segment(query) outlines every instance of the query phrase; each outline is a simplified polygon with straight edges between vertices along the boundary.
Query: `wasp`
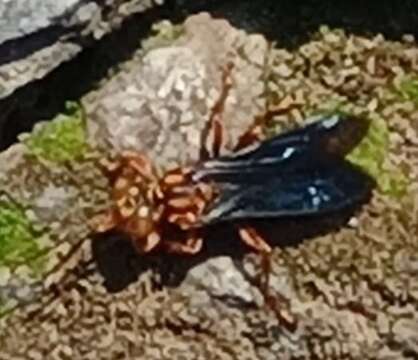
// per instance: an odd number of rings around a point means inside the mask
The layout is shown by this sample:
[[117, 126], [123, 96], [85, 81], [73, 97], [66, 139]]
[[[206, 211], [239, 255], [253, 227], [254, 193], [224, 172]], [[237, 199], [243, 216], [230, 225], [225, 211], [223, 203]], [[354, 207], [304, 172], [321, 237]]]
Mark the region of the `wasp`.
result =
[[360, 142], [368, 130], [368, 122], [347, 114], [328, 115], [310, 122], [304, 127], [288, 131], [266, 140], [261, 138], [263, 125], [283, 110], [279, 109], [269, 109], [262, 115], [256, 118], [253, 125], [238, 139], [235, 149], [229, 154], [221, 154], [223, 139], [222, 113], [232, 83], [229, 76], [233, 65], [228, 65], [222, 76], [222, 91], [210, 114], [206, 129], [202, 133], [201, 160], [192, 166], [180, 167], [163, 172], [159, 171], [145, 154], [129, 150], [122, 152], [117, 158], [102, 160], [102, 165], [111, 183], [112, 208], [92, 218], [91, 225], [96, 233], [103, 233], [113, 229], [128, 235], [137, 251], [143, 253], [161, 250], [171, 253], [193, 255], [202, 249], [205, 228], [218, 223], [233, 223], [244, 243], [261, 254], [271, 254], [272, 248], [251, 223], [256, 219], [272, 220], [282, 217], [297, 217], [313, 215], [324, 215], [348, 208], [363, 200], [368, 194], [373, 181], [367, 174], [344, 159], [345, 155]]

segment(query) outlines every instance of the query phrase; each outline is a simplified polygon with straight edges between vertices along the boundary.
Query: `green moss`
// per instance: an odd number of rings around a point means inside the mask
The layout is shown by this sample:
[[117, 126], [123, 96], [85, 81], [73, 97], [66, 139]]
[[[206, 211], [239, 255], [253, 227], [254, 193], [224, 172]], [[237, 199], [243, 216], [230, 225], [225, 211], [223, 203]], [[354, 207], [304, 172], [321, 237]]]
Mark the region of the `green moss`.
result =
[[87, 149], [87, 144], [85, 126], [85, 118], [82, 108], [77, 104], [69, 101], [66, 105], [66, 109], [65, 113], [60, 114], [50, 122], [43, 124], [33, 131], [27, 138], [22, 140], [27, 146], [30, 152], [37, 157], [43, 159], [56, 163], [61, 163], [79, 158], [84, 154]]
[[413, 102], [418, 103], [418, 76], [414, 75], [415, 76], [406, 76], [401, 82], [398, 89], [398, 93], [400, 94], [403, 99], [408, 100], [415, 101]]
[[141, 44], [144, 50], [149, 51], [153, 49], [168, 46], [170, 45], [185, 32], [182, 25], [175, 25], [170, 22], [165, 20], [156, 23], [152, 27], [153, 35], [148, 38], [143, 40]]
[[362, 141], [347, 157], [348, 160], [364, 169], [369, 174], [376, 179], [379, 189], [384, 193], [398, 198], [406, 193], [407, 180], [404, 174], [400, 171], [390, 171], [384, 168], [384, 162], [388, 153], [389, 139], [389, 130], [384, 120], [380, 118], [372, 118], [368, 133]]
[[43, 252], [36, 240], [42, 234], [35, 230], [32, 224], [25, 214], [24, 209], [13, 203], [2, 200], [0, 202], [0, 266], [15, 267], [21, 264], [27, 265], [36, 273], [42, 270], [44, 263]]
[[16, 305], [12, 305], [8, 304], [8, 302], [6, 298], [1, 298], [0, 296], [0, 319], [1, 319], [7, 316], [12, 313], [13, 310], [15, 309]]
[[6, 305], [6, 301], [0, 297], [0, 319], [4, 317], [8, 314], [9, 310], [7, 306]]

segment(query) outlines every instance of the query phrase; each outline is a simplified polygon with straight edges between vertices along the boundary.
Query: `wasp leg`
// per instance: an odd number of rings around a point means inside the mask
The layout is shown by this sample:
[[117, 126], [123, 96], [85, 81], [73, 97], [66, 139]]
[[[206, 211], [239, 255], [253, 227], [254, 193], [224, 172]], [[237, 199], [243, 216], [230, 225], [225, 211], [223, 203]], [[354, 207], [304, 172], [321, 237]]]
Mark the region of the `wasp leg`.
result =
[[124, 150], [121, 154], [122, 161], [130, 168], [133, 168], [136, 172], [147, 180], [152, 181], [156, 180], [158, 177], [156, 170], [153, 165], [150, 159], [145, 155], [139, 152], [128, 150]]
[[264, 115], [265, 114], [256, 116], [254, 123], [245, 133], [240, 136], [234, 150], [237, 151], [245, 148], [255, 143], [262, 141], [263, 135], [263, 128], [261, 123], [262, 123], [264, 119]]
[[271, 253], [272, 249], [257, 232], [254, 228], [246, 226], [246, 227], [239, 227], [239, 233], [243, 241], [248, 245], [260, 252], [262, 257], [261, 262], [262, 271], [260, 281], [260, 290], [264, 297], [266, 306], [275, 313], [279, 320], [283, 317], [278, 310], [279, 306], [278, 299], [270, 294], [269, 283], [271, 271]]
[[117, 158], [113, 159], [104, 158], [99, 161], [99, 164], [109, 176], [113, 176], [119, 172], [125, 167], [131, 168], [144, 177], [149, 180], [153, 180], [157, 178], [157, 173], [150, 160], [145, 154], [131, 150], [124, 150]]
[[103, 233], [108, 231], [116, 227], [118, 223], [118, 217], [116, 212], [114, 209], [110, 209], [103, 213], [95, 216], [88, 221], [88, 223], [89, 227], [93, 229], [95, 232], [99, 233]]
[[[232, 85], [230, 78], [230, 76], [233, 66], [232, 62], [229, 62], [223, 71], [222, 80], [222, 86], [220, 95], [214, 106], [212, 108], [207, 126], [202, 133], [201, 145], [202, 143], [200, 158], [204, 160], [211, 158], [218, 157], [223, 143], [223, 135], [222, 116], [225, 107], [225, 103]], [[213, 134], [213, 138], [209, 140], [211, 134]], [[210, 145], [207, 143], [211, 141]]]
[[161, 241], [161, 237], [158, 233], [154, 231], [149, 234], [146, 238], [136, 238], [132, 239], [132, 243], [134, 246], [137, 252], [142, 254], [145, 253], [151, 252]]
[[247, 226], [241, 226], [243, 227], [239, 227], [239, 234], [242, 240], [249, 246], [261, 253], [265, 253], [270, 254], [272, 250], [270, 246], [266, 242], [257, 232], [254, 228]]
[[169, 240], [163, 242], [163, 246], [168, 253], [171, 253], [183, 255], [193, 255], [197, 253], [201, 250], [203, 244], [203, 240], [201, 237], [197, 237], [193, 234], [184, 242]]
[[261, 114], [256, 116], [252, 125], [248, 128], [246, 132], [239, 137], [237, 144], [235, 147], [235, 151], [237, 151], [252, 145], [257, 142], [263, 141], [264, 135], [264, 129], [271, 121], [275, 116], [284, 114], [289, 111], [289, 106], [285, 107], [280, 105], [275, 108], [268, 108], [265, 112]]
[[240, 236], [243, 242], [257, 251], [261, 254], [262, 258], [262, 275], [260, 283], [262, 291], [266, 298], [269, 298], [268, 292], [269, 284], [269, 280], [271, 269], [270, 257], [272, 249], [266, 242], [257, 232], [254, 228], [247, 226], [243, 226], [238, 229]]

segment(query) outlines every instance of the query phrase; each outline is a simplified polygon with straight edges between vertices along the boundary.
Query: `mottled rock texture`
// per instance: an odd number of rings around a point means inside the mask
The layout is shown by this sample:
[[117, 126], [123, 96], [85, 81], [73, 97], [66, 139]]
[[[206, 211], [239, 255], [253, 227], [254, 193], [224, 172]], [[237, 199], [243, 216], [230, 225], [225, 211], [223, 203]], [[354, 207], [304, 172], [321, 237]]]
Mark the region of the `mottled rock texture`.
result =
[[163, 166], [185, 164], [197, 160], [200, 146], [200, 134], [205, 126], [210, 110], [220, 95], [222, 73], [230, 61], [234, 62], [233, 80], [235, 84], [227, 100], [224, 113], [226, 129], [226, 146], [230, 148], [236, 140], [236, 136], [252, 123], [253, 117], [263, 111], [265, 101], [262, 97], [268, 49], [267, 41], [260, 35], [248, 35], [243, 32], [233, 28], [224, 20], [210, 20], [209, 15], [204, 14], [187, 19], [178, 37], [174, 37], [169, 46], [158, 46], [158, 41], [145, 43], [145, 49], [150, 48], [139, 59], [131, 61], [122, 71], [96, 92], [86, 97], [84, 101], [89, 120], [88, 125], [89, 135], [92, 141], [104, 147], [117, 150], [130, 149], [145, 152]]
[[119, 26], [123, 19], [137, 12], [143, 11], [153, 5], [152, 1], [143, 0], [129, 1], [114, 1], [64, 0], [60, 1], [48, 0], [17, 0], [0, 2], [0, 99], [5, 98], [19, 88], [31, 82], [42, 78], [52, 71], [62, 63], [73, 58], [86, 46], [91, 44]]
[[[97, 55], [95, 69], [96, 73], [89, 72], [89, 63], [83, 63], [82, 59], [86, 50], [99, 49], [104, 39], [112, 38], [122, 29], [121, 25], [136, 16], [147, 14], [157, 8], [161, 2], [149, 0], [108, 0], [104, 1], [74, 0], [53, 1], [45, 0], [18, 0], [16, 1], [1, 1], [0, 6], [0, 146], [2, 151], [16, 141], [16, 135], [20, 132], [30, 130], [35, 122], [53, 116], [68, 98], [78, 98], [83, 88], [92, 82], [91, 78], [101, 77], [108, 67], [117, 61], [112, 58], [121, 56], [130, 45], [129, 41], [124, 41], [125, 47], [116, 55], [114, 51], [108, 56]], [[138, 19], [136, 28], [147, 27], [142, 18]], [[76, 74], [79, 78], [74, 84], [72, 73]], [[112, 46], [111, 41], [107, 39], [106, 46]]]
[[[16, 145], [1, 155], [0, 189], [31, 210], [31, 218], [46, 228], [51, 250], [46, 274], [24, 286], [34, 299], [25, 306], [18, 306], [1, 320], [0, 359], [405, 359], [418, 357], [417, 329], [418, 317], [418, 239], [418, 170], [418, 105], [413, 77], [418, 70], [418, 49], [414, 41], [390, 42], [380, 36], [370, 39], [324, 29], [310, 41], [293, 51], [274, 48], [261, 35], [249, 35], [225, 22], [201, 14], [188, 19], [176, 36], [163, 34], [149, 42], [108, 81], [82, 99], [86, 109], [88, 143], [101, 146], [99, 151], [90, 151], [80, 160], [69, 165], [52, 165], [31, 157], [23, 143]], [[405, 196], [392, 197], [379, 188], [374, 191], [371, 201], [343, 226], [320, 235], [320, 221], [276, 222], [269, 233], [272, 243], [276, 244], [271, 260], [270, 299], [265, 298], [259, 283], [261, 263], [259, 255], [246, 253], [231, 231], [221, 228], [211, 233], [204, 252], [195, 258], [137, 257], [127, 242], [116, 236], [94, 240], [87, 236], [86, 219], [95, 211], [107, 206], [106, 183], [94, 163], [104, 149], [114, 151], [129, 148], [146, 151], [161, 168], [194, 162], [198, 155], [200, 132], [219, 91], [221, 70], [228, 60], [234, 61], [233, 90], [224, 115], [229, 147], [269, 100], [288, 110], [274, 121], [273, 129], [294, 126], [316, 111], [341, 106], [355, 113], [383, 119], [389, 130], [385, 161], [377, 169], [382, 172], [400, 169], [409, 180]], [[2, 279], [26, 279], [4, 270]], [[14, 306], [19, 298], [1, 300]], [[52, 211], [41, 211], [48, 203]]]

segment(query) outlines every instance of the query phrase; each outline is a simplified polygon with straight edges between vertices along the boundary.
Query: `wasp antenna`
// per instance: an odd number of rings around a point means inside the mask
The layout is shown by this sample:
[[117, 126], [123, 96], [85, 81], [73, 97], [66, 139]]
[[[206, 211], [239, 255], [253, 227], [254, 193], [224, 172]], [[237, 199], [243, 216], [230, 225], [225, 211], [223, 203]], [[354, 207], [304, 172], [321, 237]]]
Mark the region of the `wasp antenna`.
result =
[[[202, 132], [201, 143], [201, 151], [200, 158], [204, 160], [213, 157], [218, 157], [224, 141], [224, 132], [222, 122], [222, 116], [227, 98], [232, 87], [231, 74], [234, 65], [232, 61], [229, 61], [225, 66], [222, 73], [221, 90], [219, 97], [212, 108], [210, 113], [209, 120], [206, 127]], [[210, 139], [211, 133], [213, 137]]]

